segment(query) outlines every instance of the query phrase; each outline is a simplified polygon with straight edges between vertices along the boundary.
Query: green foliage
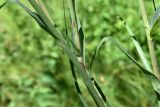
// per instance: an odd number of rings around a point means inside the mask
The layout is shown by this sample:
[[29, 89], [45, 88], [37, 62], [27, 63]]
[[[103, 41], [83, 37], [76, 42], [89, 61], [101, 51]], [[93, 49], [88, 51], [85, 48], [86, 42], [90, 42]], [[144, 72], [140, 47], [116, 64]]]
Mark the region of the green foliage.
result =
[[[56, 41], [55, 41], [38, 27], [34, 22], [20, 7], [13, 5], [12, 4], [0, 11], [0, 56], [0, 88], [0, 97], [1, 95], [0, 104], [1, 106], [16, 107], [26, 107], [30, 106], [37, 107], [37, 106], [44, 107], [70, 107], [82, 106], [75, 91], [75, 89], [69, 66], [68, 60], [64, 54], [63, 50], [59, 49]], [[128, 1], [98, 0], [89, 1], [79, 0], [78, 3], [78, 15], [80, 15], [80, 19], [85, 32], [84, 31], [86, 42], [86, 66], [89, 65], [90, 60], [98, 43], [99, 39], [107, 35], [111, 36], [119, 40], [123, 46], [126, 46], [127, 50], [131, 52], [132, 56], [138, 59], [138, 55], [135, 50], [132, 40], [127, 32], [124, 28], [123, 22], [118, 20], [117, 16], [123, 17], [132, 27], [137, 39], [144, 50], [146, 55], [148, 56], [145, 38], [142, 27], [138, 12], [138, 4], [134, 1]], [[138, 70], [134, 64], [126, 58], [127, 57], [111, 44], [107, 44], [107, 46], [101, 51], [96, 59], [91, 73], [95, 78], [106, 95], [113, 107], [122, 107], [126, 106], [135, 107], [148, 107], [156, 106], [155, 97], [154, 93], [149, 81], [147, 81], [142, 73], [134, 72]], [[56, 26], [63, 32], [65, 32], [63, 14], [62, 1], [56, 1], [45, 1], [44, 2], [55, 21]], [[86, 90], [81, 82], [79, 82], [83, 92], [86, 93], [85, 96], [90, 105], [94, 106], [88, 95]], [[147, 7], [151, 10], [148, 1]], [[68, 21], [66, 25], [70, 25]], [[156, 53], [160, 53], [159, 49]]]

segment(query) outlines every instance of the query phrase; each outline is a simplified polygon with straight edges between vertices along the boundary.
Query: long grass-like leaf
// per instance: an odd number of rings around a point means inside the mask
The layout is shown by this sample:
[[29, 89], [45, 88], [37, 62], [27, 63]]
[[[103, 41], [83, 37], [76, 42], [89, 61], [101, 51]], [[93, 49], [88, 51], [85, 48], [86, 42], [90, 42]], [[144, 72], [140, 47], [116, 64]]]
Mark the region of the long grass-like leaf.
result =
[[97, 48], [93, 56], [90, 66], [92, 67], [92, 65], [96, 55], [97, 55], [98, 52], [103, 43], [107, 42], [105, 41], [110, 41], [112, 43], [117, 47], [124, 53], [125, 53], [127, 57], [135, 63], [146, 75], [150, 75], [153, 79], [154, 78], [158, 80], [156, 76], [152, 73], [146, 69], [135, 60], [124, 48], [120, 45], [111, 37], [104, 37], [101, 41], [97, 47]]
[[47, 26], [48, 28], [54, 35], [55, 36], [60, 39], [64, 41], [64, 39], [61, 34], [59, 30], [56, 28], [55, 29], [54, 23], [51, 22], [43, 10], [37, 3], [35, 0], [28, 0], [29, 2], [39, 15]]
[[59, 42], [62, 47], [63, 47], [64, 51], [68, 56], [70, 60], [74, 63], [74, 65], [77, 69], [77, 70], [81, 76], [83, 81], [91, 95], [96, 103], [98, 107], [110, 107], [109, 103], [104, 103], [101, 97], [97, 91], [93, 83], [92, 82], [90, 75], [88, 73], [87, 69], [80, 63], [79, 62], [76, 55], [74, 54], [72, 48], [71, 50], [67, 43], [67, 42], [63, 37], [59, 31], [60, 30], [57, 30], [54, 26], [49, 20], [45, 14], [39, 6], [35, 1], [36, 0], [28, 0], [33, 7], [36, 11], [39, 19], [43, 20], [42, 22], [46, 25], [49, 30], [50, 31], [58, 38], [60, 42]]
[[7, 1], [5, 2], [1, 5], [0, 4], [0, 9], [2, 9], [7, 3]]
[[58, 39], [58, 38], [54, 36], [54, 35], [48, 28], [42, 19], [37, 13], [33, 12], [19, 1], [17, 0], [16, 2], [30, 15], [34, 18], [41, 28], [47, 32], [56, 39]]
[[[86, 72], [88, 72], [84, 67], [84, 66], [79, 63], [77, 57], [71, 52], [73, 51], [70, 51], [69, 47], [67, 45], [63, 45], [64, 49], [64, 50], [74, 64], [77, 69], [78, 69], [79, 73], [82, 77], [83, 78], [83, 82], [84, 82], [87, 88], [92, 96], [98, 107], [106, 107], [106, 106], [103, 102], [100, 96], [97, 92], [94, 85], [93, 84], [89, 74]], [[107, 107], [111, 107], [107, 101], [106, 105], [107, 103]]]
[[81, 53], [81, 57], [79, 57], [83, 59], [82, 60], [81, 62], [85, 65], [85, 46], [84, 48], [85, 43], [83, 30], [80, 22], [76, 11], [76, 7], [75, 0], [68, 0], [69, 4], [70, 12], [71, 21], [72, 25], [72, 29], [73, 35], [72, 33], [73, 37], [73, 41], [76, 45], [78, 49], [79, 48]]
[[136, 37], [131, 29], [125, 20], [121, 17], [118, 18], [123, 22], [125, 27], [129, 34], [136, 48], [138, 54], [143, 63], [143, 64], [147, 70], [153, 72], [149, 64], [149, 62], [148, 62], [146, 57], [142, 49], [142, 48], [136, 38]]
[[153, 33], [156, 29], [156, 27], [157, 29], [160, 24], [160, 6], [159, 6], [154, 13], [152, 19], [150, 21], [150, 30], [151, 28], [150, 32]]
[[[77, 79], [76, 73], [74, 67], [74, 65], [71, 60], [69, 60], [72, 73], [73, 79], [74, 77], [75, 85], [76, 89], [79, 97], [84, 107], [89, 107], [86, 100], [82, 95], [82, 93], [79, 86]], [[64, 4], [65, 0], [63, 0], [63, 4], [64, 16], [65, 28], [67, 40], [69, 42], [67, 42], [69, 47], [70, 43], [69, 45], [70, 40], [68, 34], [67, 23], [66, 19], [66, 15], [65, 2]], [[74, 44], [73, 43], [73, 45], [74, 45]]]
[[90, 69], [91, 69], [92, 65], [97, 54], [99, 50], [103, 43], [106, 43], [104, 42], [108, 41], [112, 43], [117, 47], [131, 60], [137, 65], [146, 76], [151, 82], [156, 93], [158, 101], [160, 101], [159, 97], [160, 99], [160, 82], [158, 78], [150, 71], [149, 71], [146, 69], [135, 60], [124, 48], [120, 45], [111, 37], [105, 37], [100, 41], [99, 45], [98, 45], [96, 50], [92, 58], [92, 60], [90, 65]]
[[[83, 30], [78, 17], [76, 9], [75, 0], [68, 0], [69, 4], [70, 11], [71, 23], [72, 23], [73, 41], [76, 45], [78, 49], [79, 47], [81, 54], [81, 56], [79, 57], [76, 58], [80, 60], [79, 61], [84, 67], [85, 65], [85, 49], [84, 45], [85, 45], [84, 39], [84, 35]], [[97, 94], [98, 92], [100, 96], [101, 94], [101, 96], [106, 104], [106, 105], [110, 106], [105, 96], [99, 86], [94, 80], [93, 83], [97, 90]], [[103, 103], [103, 101], [97, 103], [96, 100], [93, 96], [93, 99], [95, 99], [95, 101], [97, 104], [98, 106], [98, 103], [102, 105]]]
[[77, 79], [76, 73], [74, 69], [74, 65], [70, 59], [70, 64], [73, 77], [75, 82], [75, 86], [79, 97], [84, 107], [88, 107], [87, 101], [86, 100], [82, 95], [82, 93], [79, 86]]
[[107, 103], [107, 99], [100, 87], [94, 78], [92, 77], [91, 79], [93, 82], [96, 88], [103, 99], [104, 102]]

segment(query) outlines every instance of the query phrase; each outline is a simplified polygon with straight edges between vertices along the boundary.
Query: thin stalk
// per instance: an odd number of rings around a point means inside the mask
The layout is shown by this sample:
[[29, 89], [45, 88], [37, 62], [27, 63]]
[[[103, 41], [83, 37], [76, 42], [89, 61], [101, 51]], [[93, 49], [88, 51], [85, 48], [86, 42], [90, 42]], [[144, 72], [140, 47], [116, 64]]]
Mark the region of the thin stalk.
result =
[[68, 2], [70, 10], [71, 19], [72, 29], [72, 36], [73, 42], [75, 45], [80, 51], [81, 55], [77, 57], [79, 62], [82, 64], [84, 65], [82, 66], [86, 66], [84, 64], [82, 52], [84, 51], [81, 49], [80, 38], [80, 36], [78, 30], [78, 21], [76, 12], [76, 8], [74, 4], [75, 4], [75, 0], [68, 0]]
[[151, 59], [153, 69], [153, 73], [159, 78], [160, 78], [160, 75], [159, 74], [157, 61], [155, 52], [154, 45], [153, 41], [151, 36], [150, 29], [147, 16], [144, 4], [144, 0], [139, 0], [140, 7], [143, 20], [143, 24], [144, 22], [146, 32], [148, 45], [149, 49], [149, 51]]
[[[86, 78], [83, 78], [87, 80], [83, 82], [86, 84], [86, 85], [88, 89], [88, 90], [90, 93], [95, 102], [98, 107], [110, 107], [109, 103], [107, 103], [107, 106], [104, 102], [102, 98], [98, 92], [92, 81], [90, 76], [84, 64], [82, 52], [83, 52], [83, 49], [81, 49], [80, 37], [78, 29], [78, 24], [79, 24], [78, 20], [79, 21], [77, 17], [75, 4], [75, 0], [68, 0], [68, 2], [70, 10], [72, 29], [72, 38], [73, 42], [78, 49], [80, 50], [81, 54], [81, 55], [76, 57], [80, 65], [81, 63], [82, 65], [83, 70], [80, 71], [84, 71], [81, 76], [85, 77]], [[73, 62], [75, 66], [76, 66], [76, 63]]]

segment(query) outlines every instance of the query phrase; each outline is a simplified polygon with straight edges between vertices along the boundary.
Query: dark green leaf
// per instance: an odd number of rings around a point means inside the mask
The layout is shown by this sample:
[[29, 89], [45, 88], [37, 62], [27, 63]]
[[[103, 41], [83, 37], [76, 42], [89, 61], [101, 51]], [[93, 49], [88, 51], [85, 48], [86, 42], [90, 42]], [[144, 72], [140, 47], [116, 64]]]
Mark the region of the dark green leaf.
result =
[[33, 12], [19, 1], [17, 0], [16, 2], [30, 15], [34, 18], [41, 28], [47, 32], [56, 39], [57, 39], [54, 35], [53, 33], [52, 35], [52, 33], [48, 28], [42, 19], [37, 13]]
[[35, 0], [28, 0], [29, 2], [36, 11], [43, 21], [49, 30], [51, 33], [52, 31], [52, 35], [53, 33], [55, 37], [64, 41], [64, 39], [60, 32], [54, 25], [54, 23], [52, 23], [44, 12], [42, 8], [37, 4]]
[[148, 78], [152, 79], [153, 79], [153, 78], [158, 80], [156, 76], [152, 73], [139, 64], [126, 50], [120, 45], [115, 41], [114, 40], [112, 37], [104, 37], [99, 44], [92, 59], [90, 67], [91, 66], [92, 67], [93, 62], [95, 58], [95, 57], [97, 54], [100, 48], [104, 42], [109, 41], [115, 45], [117, 47], [124, 53], [125, 53], [127, 57], [135, 63], [145, 74], [151, 76]]
[[7, 1], [5, 2], [1, 5], [0, 4], [0, 9], [4, 7], [7, 3]]
[[93, 63], [96, 55], [97, 55], [98, 52], [103, 43], [107, 42], [105, 41], [110, 41], [112, 43], [117, 47], [125, 54], [126, 54], [126, 56], [136, 64], [146, 76], [152, 83], [154, 89], [160, 96], [160, 82], [158, 78], [150, 71], [149, 71], [139, 64], [126, 50], [120, 45], [115, 41], [114, 40], [112, 37], [104, 37], [99, 44], [94, 54], [90, 65], [90, 70], [91, 68]]
[[160, 23], [160, 6], [156, 9], [155, 13], [154, 13], [152, 18], [150, 22], [150, 27], [151, 33], [153, 33], [159, 25]]

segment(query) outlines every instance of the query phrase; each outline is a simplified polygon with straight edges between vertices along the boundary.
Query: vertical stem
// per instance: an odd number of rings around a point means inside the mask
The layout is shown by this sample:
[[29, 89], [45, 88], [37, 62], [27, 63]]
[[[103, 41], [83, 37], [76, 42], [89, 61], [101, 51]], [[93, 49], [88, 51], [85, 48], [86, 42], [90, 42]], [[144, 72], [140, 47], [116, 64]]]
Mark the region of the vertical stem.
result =
[[[95, 102], [98, 107], [110, 107], [109, 103], [106, 104], [108, 105], [106, 105], [98, 92], [93, 83], [92, 81], [91, 83], [91, 78], [87, 71], [83, 62], [83, 58], [82, 54], [81, 55], [76, 57], [78, 60], [79, 64], [82, 64], [83, 68], [83, 70], [82, 70], [85, 75], [81, 75], [82, 77], [86, 77], [82, 79], [88, 78], [86, 79], [88, 80], [84, 81], [84, 84], [86, 84], [86, 86], [91, 95]], [[77, 15], [76, 13], [75, 0], [68, 0], [68, 2], [70, 10], [71, 19], [72, 27], [72, 33], [73, 33], [72, 35], [73, 41], [78, 49], [79, 49], [81, 53], [82, 53], [81, 45], [80, 42], [80, 38], [78, 30], [78, 20], [76, 15]], [[75, 64], [74, 61], [73, 63]]]
[[[73, 35], [73, 40], [78, 49], [80, 49], [79, 36], [78, 32], [78, 28], [77, 17], [75, 13], [76, 13], [75, 10], [76, 12], [74, 5], [73, 5], [75, 1], [76, 0], [68, 0], [70, 10], [71, 16], [71, 20], [73, 33], [72, 37]], [[73, 3], [73, 1], [74, 1], [74, 2]]]
[[77, 56], [79, 62], [82, 64], [84, 65], [82, 66], [85, 66], [83, 62], [85, 62], [83, 60], [82, 51], [84, 50], [81, 50], [80, 38], [78, 30], [78, 20], [76, 14], [77, 16], [76, 11], [75, 0], [68, 0], [70, 10], [71, 16], [72, 30], [73, 35], [72, 33], [72, 35], [73, 41], [78, 49], [79, 49], [81, 54], [78, 58]]
[[150, 30], [150, 29], [147, 16], [144, 4], [144, 0], [139, 0], [140, 7], [143, 20], [143, 24], [144, 22], [146, 32], [148, 45], [151, 59], [153, 70], [153, 72], [159, 79], [160, 77], [158, 69], [158, 66], [156, 56], [154, 46], [154, 44], [151, 37]]

